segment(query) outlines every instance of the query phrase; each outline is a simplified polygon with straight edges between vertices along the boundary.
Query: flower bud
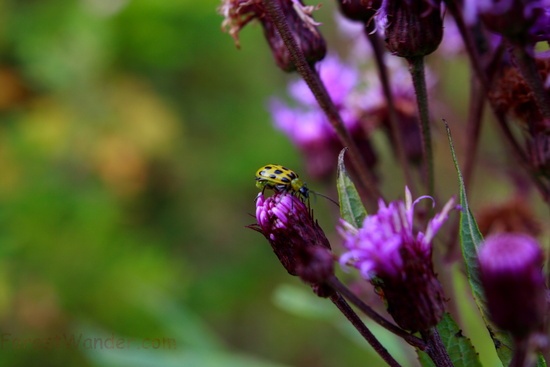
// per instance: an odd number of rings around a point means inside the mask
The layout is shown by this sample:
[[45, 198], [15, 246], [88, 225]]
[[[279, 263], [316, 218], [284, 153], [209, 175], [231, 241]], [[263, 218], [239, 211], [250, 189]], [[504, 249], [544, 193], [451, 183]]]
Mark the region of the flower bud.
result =
[[485, 294], [490, 317], [497, 327], [510, 332], [515, 338], [522, 338], [539, 329], [543, 323], [546, 306], [546, 296], [545, 279], [542, 271], [543, 261], [543, 256], [541, 248], [535, 239], [524, 234], [502, 233], [487, 237], [478, 252], [478, 258], [481, 281]]
[[[223, 0], [220, 12], [225, 18], [222, 28], [226, 29], [235, 40], [237, 46], [239, 45], [238, 34], [241, 29], [253, 19], [259, 20], [263, 27], [265, 36], [277, 64], [283, 70], [289, 72], [296, 69], [289, 52], [274, 23], [268, 15], [261, 0]], [[316, 27], [320, 25], [310, 16], [316, 7], [303, 5], [301, 0], [272, 0], [277, 2], [284, 14], [289, 27], [304, 55], [307, 61], [312, 64], [323, 59], [326, 54], [326, 43]]]
[[[312, 65], [318, 61], [322, 60], [326, 54], [326, 44], [324, 39], [316, 28], [319, 24], [312, 19], [311, 15], [315, 7], [309, 6], [304, 6], [299, 0], [274, 0], [279, 2], [282, 10], [286, 17], [290, 29], [295, 39], [302, 51], [308, 63]], [[284, 71], [289, 72], [294, 71], [296, 67], [291, 59], [291, 55], [289, 51], [271, 19], [267, 16], [260, 19], [264, 29], [264, 34], [269, 44], [277, 65]]]
[[526, 39], [531, 31], [531, 28], [544, 13], [544, 2], [540, 0], [513, 0], [509, 1], [493, 0], [476, 0], [480, 18], [485, 26], [490, 30], [509, 38], [522, 39]]
[[525, 197], [519, 195], [499, 204], [492, 204], [481, 208], [476, 215], [479, 229], [483, 236], [486, 237], [491, 234], [506, 232], [522, 233], [533, 236], [538, 236], [542, 230], [542, 226]]
[[304, 281], [311, 284], [321, 283], [334, 273], [332, 256], [329, 242], [320, 226], [313, 217], [308, 207], [297, 196], [284, 192], [277, 192], [272, 196], [267, 198], [261, 193], [257, 196], [256, 205], [256, 212], [257, 224], [249, 227], [263, 234], [269, 242], [276, 255], [289, 274], [300, 277]]
[[370, 22], [377, 11], [380, 7], [382, 0], [337, 0], [341, 11], [344, 16], [351, 20], [366, 23]]
[[440, 0], [388, 0], [385, 9], [387, 20], [385, 29], [386, 41], [386, 46], [391, 53], [398, 56], [408, 58], [424, 56], [429, 54], [436, 50], [441, 42], [443, 34], [443, 22], [441, 14]]

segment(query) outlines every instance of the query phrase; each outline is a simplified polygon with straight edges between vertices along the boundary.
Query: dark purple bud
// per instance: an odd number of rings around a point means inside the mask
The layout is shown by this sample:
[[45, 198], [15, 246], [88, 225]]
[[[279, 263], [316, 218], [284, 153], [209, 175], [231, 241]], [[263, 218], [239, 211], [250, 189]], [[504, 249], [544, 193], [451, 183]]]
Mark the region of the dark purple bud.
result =
[[486, 237], [490, 234], [505, 232], [522, 233], [537, 237], [542, 231], [542, 225], [536, 216], [531, 205], [521, 194], [502, 203], [489, 205], [480, 209], [476, 215], [477, 222], [480, 232]]
[[478, 257], [481, 280], [485, 294], [490, 317], [497, 327], [510, 332], [515, 338], [522, 338], [539, 329], [543, 323], [546, 307], [546, 296], [545, 279], [542, 271], [543, 261], [543, 253], [537, 241], [533, 238], [524, 234], [502, 233], [487, 237], [478, 253]]
[[321, 283], [333, 274], [333, 260], [329, 242], [320, 226], [313, 217], [311, 211], [301, 199], [294, 195], [284, 192], [277, 192], [272, 196], [267, 198], [261, 193], [257, 196], [256, 205], [256, 212], [257, 224], [249, 227], [263, 234], [271, 245], [276, 255], [289, 274], [296, 276], [311, 284]]
[[365, 23], [369, 23], [380, 7], [383, 0], [371, 0], [367, 1], [361, 0], [337, 0], [341, 11], [344, 16], [351, 20]]
[[[289, 72], [296, 69], [289, 52], [273, 22], [268, 16], [261, 0], [224, 0], [219, 10], [225, 18], [222, 27], [230, 33], [239, 47], [238, 33], [246, 24], [255, 19], [259, 20], [263, 27], [265, 36], [277, 64], [283, 70]], [[289, 27], [304, 55], [307, 61], [312, 65], [326, 56], [326, 43], [317, 29], [319, 23], [315, 22], [311, 15], [317, 7], [304, 5], [300, 0], [272, 0], [278, 2], [284, 14]]]
[[385, 7], [386, 21], [385, 31], [386, 39], [386, 46], [391, 53], [398, 56], [408, 58], [424, 56], [429, 54], [436, 50], [441, 42], [443, 34], [443, 21], [441, 15], [441, 9], [440, 0], [388, 0]]
[[492, 0], [481, 0], [477, 6], [481, 7], [480, 18], [485, 26], [490, 30], [506, 37], [521, 40], [526, 40], [530, 37], [531, 29], [544, 14], [544, 2], [540, 0], [514, 0], [510, 1]]

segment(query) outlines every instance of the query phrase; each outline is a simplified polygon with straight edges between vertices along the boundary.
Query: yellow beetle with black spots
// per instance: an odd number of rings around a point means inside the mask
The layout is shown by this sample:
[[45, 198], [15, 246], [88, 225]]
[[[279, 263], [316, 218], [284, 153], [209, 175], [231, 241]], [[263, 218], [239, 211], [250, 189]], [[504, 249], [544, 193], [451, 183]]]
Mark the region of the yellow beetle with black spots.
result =
[[306, 184], [301, 181], [295, 172], [281, 165], [273, 164], [268, 164], [258, 169], [256, 173], [256, 186], [262, 190], [269, 189], [279, 192], [287, 192], [296, 193], [307, 199], [310, 191], [307, 187]]

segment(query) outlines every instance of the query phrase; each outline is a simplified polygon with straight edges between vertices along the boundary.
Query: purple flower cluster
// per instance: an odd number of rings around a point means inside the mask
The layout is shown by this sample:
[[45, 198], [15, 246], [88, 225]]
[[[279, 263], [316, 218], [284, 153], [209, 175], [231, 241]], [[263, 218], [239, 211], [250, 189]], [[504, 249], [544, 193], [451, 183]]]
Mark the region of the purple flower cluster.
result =
[[[343, 162], [337, 162], [339, 152], [346, 147], [345, 163], [362, 199], [355, 198], [356, 191], [340, 180], [338, 186], [342, 206], [350, 204], [353, 215], [364, 212], [360, 200], [370, 209], [378, 204], [378, 211], [365, 217], [359, 227], [344, 209], [342, 215], [355, 224], [341, 220], [337, 228], [343, 238], [344, 251], [338, 261], [345, 270], [354, 266], [384, 300], [388, 312], [399, 329], [396, 333], [406, 339], [418, 331], [421, 343], [412, 345], [427, 352], [436, 366], [451, 366], [451, 362], [436, 334], [435, 326], [442, 320], [448, 300], [456, 300], [456, 294], [445, 296], [432, 262], [433, 240], [457, 205], [453, 197], [430, 220], [416, 205], [425, 198], [435, 203], [436, 192], [449, 185], [435, 181], [441, 162], [434, 153], [433, 115], [453, 122], [459, 135], [456, 152], [464, 166], [461, 184], [469, 189], [475, 171], [495, 159], [477, 159], [477, 154], [495, 154], [481, 147], [485, 105], [497, 121], [503, 137], [502, 147], [509, 147], [519, 167], [500, 167], [502, 172], [509, 170], [515, 179], [509, 181], [527, 198], [530, 191], [525, 182], [530, 181], [547, 204], [550, 199], [550, 61], [539, 52], [538, 42], [550, 43], [550, 0], [338, 0], [342, 15], [358, 27], [339, 20], [342, 29], [350, 30], [353, 50], [345, 63], [333, 53], [326, 57], [325, 44], [311, 15], [315, 8], [306, 6], [299, 0], [224, 0], [225, 26], [234, 37], [243, 25], [254, 19], [260, 21], [276, 63], [285, 71], [297, 71], [303, 79], [291, 83], [288, 88], [289, 102], [274, 97], [269, 104], [275, 127], [289, 138], [304, 157], [308, 178], [328, 179]], [[534, 237], [512, 233], [488, 237], [481, 246], [476, 260], [472, 241], [457, 240], [451, 234], [446, 259], [459, 259], [459, 245], [477, 303], [484, 317], [513, 336], [513, 343], [495, 338], [495, 344], [515, 345], [514, 362], [501, 356], [504, 365], [526, 365], [533, 348], [550, 355], [549, 338], [543, 338], [546, 346], [528, 344], [542, 331], [547, 314], [545, 276], [541, 270], [543, 255], [535, 239], [537, 227], [528, 222], [518, 223], [517, 218], [529, 218], [531, 211], [524, 212], [513, 208], [496, 210], [487, 221], [479, 220], [481, 231], [527, 231]], [[289, 191], [281, 192], [292, 180], [275, 172], [269, 178], [274, 184], [259, 188], [276, 191], [270, 198], [259, 193], [256, 203], [256, 224], [251, 227], [264, 235], [287, 271], [312, 285], [327, 287], [320, 293], [332, 298], [342, 295], [364, 311], [362, 302], [338, 282], [333, 272], [333, 258], [328, 240], [313, 217], [311, 207]], [[401, 168], [406, 187], [404, 199], [387, 203], [382, 198], [391, 185], [385, 186], [394, 171], [385, 177], [374, 170], [378, 157], [371, 144], [373, 137], [379, 145], [380, 130], [388, 136], [388, 150]], [[468, 74], [454, 63], [444, 68], [437, 61], [446, 63], [459, 53], [468, 57], [472, 72]], [[439, 98], [463, 89], [463, 82], [469, 83], [469, 98], [443, 103]], [[442, 88], [434, 93], [435, 79], [427, 62], [455, 75], [439, 78]], [[422, 187], [428, 195], [414, 199], [408, 187], [415, 193]], [[438, 49], [439, 60], [425, 58]], [[481, 295], [477, 280], [481, 280], [485, 296]]]
[[348, 250], [340, 258], [340, 263], [345, 267], [350, 264], [359, 269], [362, 276], [369, 280], [376, 276], [381, 277], [403, 277], [404, 262], [409, 260], [403, 257], [403, 249], [406, 248], [426, 261], [431, 262], [432, 240], [447, 218], [449, 213], [455, 206], [455, 201], [452, 197], [444, 207], [441, 212], [428, 222], [425, 232], [415, 231], [414, 220], [414, 207], [421, 199], [432, 199], [428, 196], [421, 196], [413, 202], [408, 187], [405, 191], [405, 201], [395, 201], [387, 205], [381, 200], [377, 214], [366, 217], [361, 228], [356, 229], [343, 220], [340, 231], [344, 239], [344, 247]]
[[380, 200], [378, 213], [365, 217], [362, 227], [358, 229], [343, 221], [340, 230], [344, 240], [344, 247], [348, 250], [340, 256], [340, 263], [345, 269], [349, 264], [357, 268], [362, 276], [380, 288], [388, 307], [388, 311], [399, 326], [406, 330], [419, 331], [428, 330], [439, 322], [445, 310], [445, 300], [442, 287], [435, 275], [432, 263], [432, 240], [447, 218], [449, 213], [455, 206], [455, 199], [450, 199], [439, 214], [429, 221], [424, 232], [415, 230], [414, 219], [414, 207], [422, 199], [432, 197], [426, 196], [420, 197], [413, 202], [410, 191], [406, 189], [405, 201], [395, 201], [387, 205]]

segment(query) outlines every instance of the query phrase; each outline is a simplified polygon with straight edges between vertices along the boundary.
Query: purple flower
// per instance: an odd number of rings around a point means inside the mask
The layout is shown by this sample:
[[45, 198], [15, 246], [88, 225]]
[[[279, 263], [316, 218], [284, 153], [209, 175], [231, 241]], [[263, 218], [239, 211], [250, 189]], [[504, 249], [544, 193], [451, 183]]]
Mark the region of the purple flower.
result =
[[422, 196], [413, 202], [410, 192], [407, 188], [405, 202], [398, 200], [387, 205], [380, 200], [378, 213], [366, 217], [361, 228], [357, 229], [344, 221], [339, 229], [344, 238], [344, 247], [348, 250], [340, 258], [340, 263], [345, 269], [349, 264], [359, 269], [361, 276], [380, 288], [388, 306], [388, 310], [398, 325], [405, 329], [415, 331], [428, 330], [439, 322], [444, 312], [444, 297], [442, 287], [435, 275], [431, 258], [433, 238], [446, 220], [451, 209], [455, 208], [455, 199], [450, 199], [439, 214], [429, 221], [424, 232], [416, 230], [414, 224], [414, 206], [422, 199], [432, 197]]
[[510, 332], [517, 338], [521, 338], [539, 330], [544, 321], [546, 306], [546, 295], [545, 278], [542, 271], [543, 261], [542, 249], [536, 240], [528, 235], [512, 233], [502, 233], [487, 237], [478, 253], [478, 257], [481, 279], [484, 290], [491, 319], [498, 327]]
[[406, 187], [405, 194], [405, 202], [398, 200], [386, 205], [381, 199], [379, 203], [379, 212], [375, 215], [370, 215], [365, 218], [362, 228], [356, 230], [344, 221], [341, 230], [345, 240], [344, 245], [348, 251], [343, 254], [340, 259], [341, 265], [345, 267], [350, 264], [359, 269], [361, 274], [365, 279], [369, 280], [376, 276], [402, 276], [403, 263], [407, 260], [402, 257], [402, 248], [408, 247], [420, 256], [424, 257], [427, 261], [431, 261], [431, 243], [435, 235], [447, 218], [449, 213], [455, 206], [454, 198], [450, 199], [440, 213], [435, 216], [428, 224], [424, 232], [414, 230], [414, 206], [422, 199], [433, 199], [428, 196], [421, 196], [413, 202], [410, 191]]
[[262, 193], [258, 194], [256, 201], [256, 214], [257, 224], [250, 226], [250, 228], [262, 233], [271, 245], [274, 252], [289, 274], [298, 276], [303, 280], [312, 284], [319, 284], [329, 277], [333, 275], [333, 260], [329, 242], [321, 228], [304, 202], [294, 195], [284, 192], [276, 192], [273, 196], [265, 197]]

